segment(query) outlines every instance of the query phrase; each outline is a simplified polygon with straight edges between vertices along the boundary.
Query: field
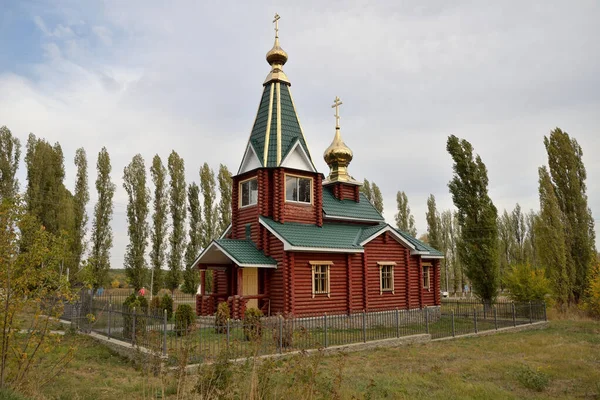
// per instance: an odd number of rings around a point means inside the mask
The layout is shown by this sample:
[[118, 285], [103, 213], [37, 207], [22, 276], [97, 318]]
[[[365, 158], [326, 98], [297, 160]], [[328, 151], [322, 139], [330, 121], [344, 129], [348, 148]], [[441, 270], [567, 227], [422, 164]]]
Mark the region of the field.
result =
[[208, 381], [214, 386], [226, 384], [221, 396], [232, 394], [232, 398], [250, 398], [244, 394], [253, 391], [262, 393], [262, 398], [310, 398], [371, 399], [386, 398], [411, 399], [418, 398], [461, 399], [579, 398], [600, 399], [600, 322], [586, 321], [553, 321], [547, 330], [506, 333], [485, 337], [466, 338], [390, 349], [381, 349], [331, 356], [317, 354], [264, 363], [260, 366], [219, 364], [221, 378], [207, 381], [206, 376], [214, 373], [215, 366], [188, 375], [185, 382], [178, 381], [172, 372], [156, 376], [149, 371], [149, 365], [143, 362], [136, 367], [85, 336], [68, 335], [63, 346], [75, 344], [78, 348], [75, 358], [57, 380], [39, 390], [39, 398], [72, 399], [156, 398], [155, 393], [165, 394], [165, 398], [176, 398], [178, 382], [182, 398], [201, 398], [188, 395], [193, 387], [206, 389]]

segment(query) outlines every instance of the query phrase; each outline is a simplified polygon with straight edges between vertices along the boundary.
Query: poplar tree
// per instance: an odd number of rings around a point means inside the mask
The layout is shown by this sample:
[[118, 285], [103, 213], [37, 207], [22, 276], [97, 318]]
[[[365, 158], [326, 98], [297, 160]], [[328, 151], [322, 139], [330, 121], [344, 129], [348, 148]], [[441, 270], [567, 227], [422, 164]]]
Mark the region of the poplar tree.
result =
[[204, 163], [200, 170], [200, 187], [203, 198], [203, 205], [204, 217], [202, 221], [202, 247], [205, 249], [216, 236], [217, 212], [217, 207], [215, 206], [216, 194], [216, 185], [214, 173], [207, 163]]
[[510, 266], [514, 264], [512, 257], [515, 245], [513, 235], [513, 225], [512, 216], [505, 209], [503, 213], [498, 219], [499, 257], [499, 270], [500, 284], [502, 289], [504, 288], [503, 278], [505, 273], [509, 271]]
[[170, 246], [170, 251], [168, 259], [168, 271], [165, 281], [167, 287], [172, 293], [178, 288], [182, 278], [182, 266], [184, 253], [186, 245], [185, 238], [186, 204], [186, 189], [184, 160], [173, 150], [168, 159], [168, 168], [170, 179], [170, 207], [172, 223], [171, 233], [169, 238]]
[[[443, 249], [441, 237], [440, 220], [440, 216], [437, 211], [435, 198], [433, 194], [428, 197], [427, 204], [428, 208], [426, 213], [427, 227], [427, 231], [430, 245], [434, 248], [439, 250]], [[414, 218], [412, 218], [413, 224], [414, 226]], [[408, 208], [408, 200], [406, 205]]]
[[98, 289], [106, 284], [110, 267], [110, 251], [112, 247], [113, 241], [112, 229], [110, 223], [112, 219], [113, 211], [113, 197], [116, 185], [111, 181], [110, 174], [112, 169], [109, 155], [107, 150], [104, 146], [99, 153], [97, 163], [97, 172], [96, 187], [98, 195], [98, 199], [94, 209], [94, 219], [92, 228], [91, 239], [92, 247], [89, 262], [89, 280], [94, 290]]
[[396, 224], [397, 228], [409, 234], [415, 238], [417, 234], [414, 217], [411, 213], [410, 208], [408, 204], [408, 199], [406, 193], [402, 191], [398, 191], [396, 196], [398, 213], [395, 216]]
[[479, 155], [474, 156], [472, 145], [467, 141], [452, 135], [447, 140], [447, 150], [452, 157], [454, 162], [453, 168], [454, 174], [448, 185], [455, 205], [458, 210], [458, 222], [461, 228], [461, 236], [458, 245], [460, 259], [464, 263], [466, 275], [473, 285], [474, 293], [489, 305], [496, 299], [498, 288], [498, 246], [497, 210], [488, 194], [488, 181], [487, 170]]
[[73, 263], [70, 264], [70, 276], [72, 282], [78, 279], [78, 274], [82, 259], [87, 246], [85, 239], [87, 229], [88, 215], [87, 217], [86, 207], [90, 199], [88, 184], [88, 177], [87, 168], [88, 170], [87, 156], [83, 147], [76, 150], [74, 162], [77, 168], [75, 190], [73, 198], [74, 216], [74, 226], [71, 249]]
[[531, 211], [525, 215], [525, 221], [526, 231], [524, 243], [524, 255], [525, 263], [532, 265], [538, 265], [538, 254], [537, 250], [535, 229], [536, 225], [537, 215], [533, 210], [529, 210]]
[[150, 169], [151, 176], [154, 187], [153, 206], [154, 211], [152, 218], [150, 261], [151, 267], [153, 272], [151, 285], [153, 294], [157, 294], [162, 287], [163, 275], [162, 267], [165, 262], [166, 243], [168, 222], [168, 189], [166, 181], [167, 171], [162, 162], [160, 157], [157, 153], [153, 158], [152, 165]]
[[540, 262], [546, 270], [546, 274], [550, 279], [552, 285], [555, 298], [560, 306], [569, 302], [573, 287], [575, 283], [575, 272], [573, 264], [567, 266], [567, 261], [565, 243], [565, 229], [561, 212], [558, 204], [558, 200], [550, 176], [545, 166], [539, 169], [539, 183], [540, 213], [535, 226], [537, 246], [540, 250]]
[[365, 177], [363, 184], [360, 188], [360, 190], [373, 205], [373, 195], [370, 182]]
[[372, 203], [376, 210], [381, 214], [383, 214], [384, 209], [383, 198], [382, 194], [378, 186], [373, 182], [372, 185]]
[[544, 143], [548, 156], [548, 164], [550, 174], [560, 209], [565, 219], [566, 231], [565, 239], [567, 251], [567, 265], [574, 265], [575, 273], [575, 283], [572, 289], [575, 301], [578, 302], [583, 295], [587, 286], [589, 271], [595, 255], [595, 242], [594, 221], [588, 206], [585, 181], [587, 176], [582, 157], [582, 149], [576, 140], [557, 127], [550, 133], [549, 137], [544, 137]]
[[149, 190], [146, 186], [146, 172], [143, 157], [138, 153], [124, 169], [123, 182], [123, 186], [128, 196], [127, 215], [129, 243], [126, 248], [124, 261], [125, 273], [136, 292], [141, 289], [146, 281], [148, 269], [145, 258], [145, 252], [147, 244], [148, 230], [147, 216], [148, 216], [150, 196]]
[[512, 220], [512, 229], [513, 243], [514, 245], [512, 257], [515, 263], [520, 264], [526, 263], [525, 248], [525, 244], [527, 233], [527, 229], [525, 221], [525, 216], [521, 210], [521, 206], [517, 203], [514, 209], [511, 214]]
[[457, 290], [458, 292], [456, 275], [453, 269], [454, 266], [452, 257], [454, 252], [453, 243], [452, 213], [447, 209], [440, 214], [437, 220], [439, 235], [439, 246], [438, 250], [442, 251], [444, 255], [444, 259], [442, 261], [442, 266], [444, 270], [444, 286], [446, 291], [450, 292], [450, 281], [453, 281], [453, 290], [456, 294]]
[[189, 240], [185, 254], [185, 271], [184, 273], [182, 291], [191, 294], [195, 293], [199, 283], [199, 271], [193, 268], [193, 263], [200, 252], [202, 237], [202, 226], [201, 209], [199, 197], [199, 188], [194, 181], [188, 187], [188, 200], [189, 226]]
[[219, 221], [218, 234], [221, 235], [231, 223], [232, 181], [232, 177], [230, 172], [226, 166], [222, 164], [220, 164], [218, 176], [217, 181], [218, 179], [220, 197], [219, 206]]
[[21, 148], [19, 139], [13, 136], [11, 132], [5, 125], [0, 128], [0, 202], [4, 199], [10, 199], [15, 197], [19, 189], [19, 185], [16, 176], [20, 158]]

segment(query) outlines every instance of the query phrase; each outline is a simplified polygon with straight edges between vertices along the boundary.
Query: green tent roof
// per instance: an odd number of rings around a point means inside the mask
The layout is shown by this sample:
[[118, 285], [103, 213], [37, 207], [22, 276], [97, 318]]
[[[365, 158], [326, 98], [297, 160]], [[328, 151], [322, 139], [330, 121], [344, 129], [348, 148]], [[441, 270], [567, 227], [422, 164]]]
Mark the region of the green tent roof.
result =
[[375, 221], [384, 221], [383, 217], [369, 201], [363, 193], [360, 193], [360, 201], [356, 202], [350, 199], [340, 200], [336, 198], [329, 187], [323, 187], [323, 211], [326, 217], [332, 218], [353, 219]]
[[249, 240], [221, 239], [216, 239], [215, 241], [238, 265], [250, 264], [259, 265], [271, 265], [276, 266], [277, 264], [276, 260], [266, 256], [263, 252], [256, 248], [253, 242]]

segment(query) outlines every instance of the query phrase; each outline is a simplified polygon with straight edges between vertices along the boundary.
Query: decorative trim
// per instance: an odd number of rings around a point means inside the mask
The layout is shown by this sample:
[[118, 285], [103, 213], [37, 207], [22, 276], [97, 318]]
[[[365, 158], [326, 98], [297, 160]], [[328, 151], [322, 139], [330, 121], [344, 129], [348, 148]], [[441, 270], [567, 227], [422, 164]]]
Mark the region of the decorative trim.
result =
[[[380, 288], [380, 295], [383, 295], [384, 292], [390, 292], [395, 295], [395, 284], [394, 286], [395, 271], [394, 271], [396, 263], [394, 262], [376, 262], [379, 266]], [[384, 289], [383, 286], [383, 268], [386, 267], [391, 267], [391, 288], [388, 288]]]
[[295, 150], [298, 146], [301, 150], [301, 153], [305, 159], [308, 165], [309, 164], [311, 168], [310, 172], [317, 172], [309, 157], [301, 144], [299, 140], [297, 140], [293, 147], [290, 150], [286, 155], [281, 162], [281, 167], [286, 167], [285, 164], [287, 160], [290, 156]]
[[271, 84], [268, 112], [266, 131], [265, 135], [264, 150], [264, 161], [263, 166], [266, 167], [268, 166], [267, 161], [268, 163], [268, 155], [269, 141], [271, 125], [273, 100], [274, 86]]
[[281, 105], [280, 82], [276, 82], [277, 105], [277, 160], [276, 165], [280, 167], [281, 161], [281, 150], [282, 152], [281, 145]]
[[388, 224], [386, 227], [376, 232], [372, 235], [360, 243], [361, 246], [363, 246], [377, 237], [386, 232], [390, 232], [395, 239], [400, 243], [404, 244], [404, 245], [412, 250], [416, 250], [415, 246], [413, 245], [391, 227]]
[[261, 161], [256, 152], [250, 141], [249, 141], [246, 147], [246, 149], [241, 163], [238, 169], [237, 175], [239, 175], [243, 173], [251, 171], [251, 170], [246, 171], [242, 171], [242, 168], [245, 164], [247, 160], [248, 155], [250, 154], [249, 151], [250, 149], [257, 160], [259, 164], [260, 165], [261, 165]]
[[389, 265], [396, 266], [397, 264], [396, 262], [392, 261], [380, 261], [376, 263], [380, 266]]
[[225, 230], [219, 237], [219, 239], [221, 239], [225, 238], [227, 234], [231, 231], [232, 227], [232, 224], [230, 223]]
[[332, 265], [334, 264], [333, 261], [309, 261], [309, 264], [312, 265]]
[[195, 267], [205, 253], [211, 249], [214, 246], [230, 259], [232, 262], [241, 267], [249, 267], [264, 268], [277, 269], [277, 265], [269, 264], [261, 264], [245, 263], [241, 263], [214, 240], [200, 253], [200, 254], [193, 263], [191, 267]]
[[[322, 263], [316, 262], [309, 262], [311, 266], [312, 275], [312, 298], [315, 298], [315, 295], [322, 294], [326, 294], [329, 298], [331, 297], [330, 282], [330, 268], [333, 262], [327, 262]], [[315, 271], [318, 266], [325, 267], [326, 288], [326, 292], [316, 292], [315, 285], [315, 275], [316, 271]]]
[[257, 202], [255, 203], [250, 204], [246, 205], [242, 205], [242, 184], [246, 182], [248, 182], [252, 180], [256, 180], [257, 182], [257, 189], [258, 187], [258, 177], [259, 176], [255, 175], [253, 176], [248, 178], [240, 181], [238, 183], [238, 207], [239, 209], [244, 208], [248, 208], [253, 206], [257, 206], [258, 202], [258, 195], [257, 198]]

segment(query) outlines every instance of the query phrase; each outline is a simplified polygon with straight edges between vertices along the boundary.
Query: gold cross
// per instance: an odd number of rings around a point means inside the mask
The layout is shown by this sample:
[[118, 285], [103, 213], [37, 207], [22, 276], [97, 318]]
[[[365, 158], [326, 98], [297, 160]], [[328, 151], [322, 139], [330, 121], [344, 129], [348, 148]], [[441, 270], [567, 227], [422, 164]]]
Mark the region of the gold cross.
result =
[[331, 107], [336, 109], [335, 118], [336, 116], [336, 128], [338, 128], [340, 127], [339, 122], [340, 118], [339, 111], [339, 106], [343, 104], [338, 96], [335, 97], [334, 103]]
[[278, 21], [280, 18], [280, 16], [276, 13], [274, 17], [273, 23], [275, 23], [275, 37], [278, 38]]

